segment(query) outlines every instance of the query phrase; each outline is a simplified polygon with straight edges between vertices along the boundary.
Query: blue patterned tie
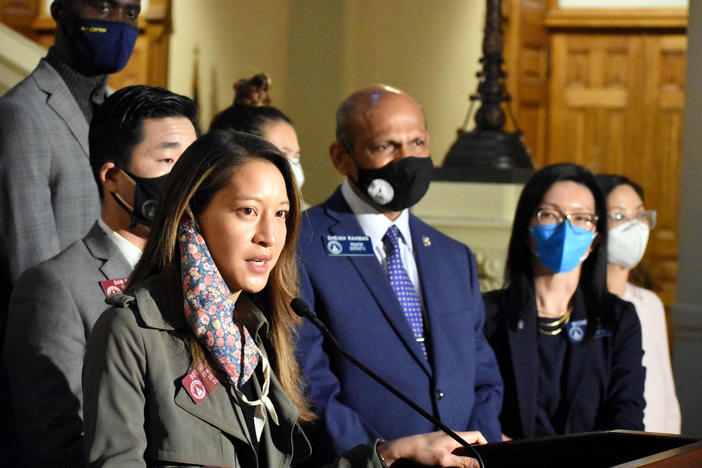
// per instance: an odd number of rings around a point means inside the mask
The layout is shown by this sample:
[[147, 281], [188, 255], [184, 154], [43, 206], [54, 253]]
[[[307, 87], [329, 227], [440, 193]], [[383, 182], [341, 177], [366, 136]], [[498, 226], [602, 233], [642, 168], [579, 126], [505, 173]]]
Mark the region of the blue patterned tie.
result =
[[406, 317], [411, 327], [413, 333], [425, 356], [427, 356], [424, 340], [422, 306], [416, 290], [407, 273], [402, 263], [400, 252], [399, 242], [401, 234], [397, 226], [393, 225], [387, 230], [382, 239], [387, 253], [387, 266], [390, 283], [398, 299]]

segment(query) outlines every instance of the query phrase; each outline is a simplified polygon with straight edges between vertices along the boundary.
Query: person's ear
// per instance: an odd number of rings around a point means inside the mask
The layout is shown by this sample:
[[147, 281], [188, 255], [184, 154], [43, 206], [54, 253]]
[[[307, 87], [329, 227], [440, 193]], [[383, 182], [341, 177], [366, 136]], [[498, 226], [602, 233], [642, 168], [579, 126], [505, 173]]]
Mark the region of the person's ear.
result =
[[343, 145], [339, 140], [336, 140], [330, 145], [329, 152], [332, 163], [339, 173], [345, 176], [347, 176], [353, 173], [354, 163], [351, 156]]
[[117, 179], [118, 175], [119, 169], [114, 162], [110, 161], [103, 164], [100, 169], [99, 174], [100, 182], [103, 188], [103, 193], [108, 193], [117, 191], [117, 188], [119, 183]]
[[62, 15], [67, 7], [64, 0], [56, 0], [51, 2], [50, 8], [50, 12], [52, 17], [56, 23], [60, 23], [62, 19]]

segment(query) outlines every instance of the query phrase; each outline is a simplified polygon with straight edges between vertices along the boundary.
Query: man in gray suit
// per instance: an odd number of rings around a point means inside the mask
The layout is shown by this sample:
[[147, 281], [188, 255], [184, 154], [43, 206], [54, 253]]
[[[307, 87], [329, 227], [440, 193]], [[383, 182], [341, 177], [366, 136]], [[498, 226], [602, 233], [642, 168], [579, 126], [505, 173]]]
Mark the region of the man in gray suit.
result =
[[21, 275], [11, 297], [3, 356], [9, 379], [16, 424], [24, 465], [79, 465], [83, 463], [82, 405], [81, 373], [86, 341], [94, 323], [105, 308], [104, 297], [123, 286], [141, 254], [161, 188], [173, 165], [183, 151], [196, 137], [196, 108], [192, 100], [161, 88], [134, 86], [118, 90], [97, 108], [90, 129], [89, 141], [92, 172], [99, 185], [102, 204], [100, 216], [87, 235], [54, 257], [27, 270]]
[[4, 278], [0, 291], [0, 319], [3, 314], [12, 285], [25, 269], [54, 255], [85, 235], [99, 213], [100, 205], [88, 162], [88, 131], [94, 105], [103, 102], [107, 94], [106, 83], [108, 74], [118, 71], [126, 65], [138, 34], [137, 17], [140, 11], [140, 0], [111, 0], [103, 2], [88, 0], [53, 0], [50, 13], [56, 22], [55, 43], [30, 75], [0, 98], [0, 242], [0, 277]]
[[[110, 0], [102, 2], [91, 0], [53, 0], [50, 11], [56, 23], [54, 44], [32, 73], [0, 98], [0, 279], [0, 348], [5, 325], [8, 301], [15, 281], [25, 269], [53, 256], [73, 242], [83, 237], [99, 214], [100, 206], [95, 183], [91, 175], [88, 160], [88, 130], [94, 106], [105, 100], [107, 76], [123, 67], [131, 54], [138, 31], [136, 27], [141, 0]], [[0, 455], [11, 436], [10, 417], [2, 417], [0, 421]], [[0, 364], [0, 402], [8, 400], [5, 370]], [[0, 404], [0, 414], [5, 414], [4, 403]]]

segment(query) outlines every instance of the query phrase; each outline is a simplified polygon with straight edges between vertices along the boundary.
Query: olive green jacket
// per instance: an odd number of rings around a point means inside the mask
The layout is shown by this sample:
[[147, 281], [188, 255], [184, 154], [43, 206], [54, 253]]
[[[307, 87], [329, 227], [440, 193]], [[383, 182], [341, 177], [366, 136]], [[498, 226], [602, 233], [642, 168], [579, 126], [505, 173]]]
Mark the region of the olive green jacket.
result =
[[[192, 370], [190, 354], [183, 339], [163, 318], [160, 311], [168, 304], [159, 283], [154, 277], [132, 295], [112, 295], [108, 301], [113, 307], [101, 316], [89, 337], [83, 372], [84, 416], [87, 461], [90, 466], [201, 466], [258, 467], [259, 463], [241, 409], [234, 402], [236, 397], [231, 386], [222, 382], [198, 405], [182, 385], [183, 378]], [[285, 394], [276, 377], [272, 375], [269, 395], [276, 409], [279, 425], [268, 419], [261, 437], [262, 450], [266, 451], [267, 467], [291, 467], [311, 454], [311, 448], [297, 421], [297, 409]], [[357, 447], [337, 462], [338, 466], [383, 467], [374, 449], [375, 444]], [[264, 338], [268, 324], [262, 313], [256, 309], [256, 323], [246, 324], [261, 351], [265, 353]], [[259, 382], [255, 380], [254, 387], [260, 392]]]

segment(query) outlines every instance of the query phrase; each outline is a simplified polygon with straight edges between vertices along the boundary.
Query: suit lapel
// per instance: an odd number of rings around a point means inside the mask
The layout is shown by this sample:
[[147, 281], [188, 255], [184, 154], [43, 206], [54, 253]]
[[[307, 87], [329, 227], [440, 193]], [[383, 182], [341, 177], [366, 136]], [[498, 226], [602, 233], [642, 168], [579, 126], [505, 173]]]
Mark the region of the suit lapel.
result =
[[84, 243], [93, 257], [104, 262], [100, 267], [100, 270], [106, 279], [117, 279], [126, 277], [131, 274], [132, 268], [124, 257], [115, 243], [110, 239], [102, 228], [96, 222], [84, 239]]
[[442, 277], [436, 272], [440, 272], [442, 257], [440, 253], [436, 251], [436, 246], [432, 245], [430, 235], [425, 231], [424, 226], [411, 214], [409, 219], [414, 257], [417, 264], [418, 275], [424, 304], [424, 312], [426, 345], [430, 355], [437, 362], [450, 357], [437, 355], [446, 348], [445, 343], [440, 343], [433, 338], [446, 335], [440, 331], [451, 324], [442, 323], [441, 318], [444, 314], [436, 313], [429, 313], [429, 311], [443, 311], [451, 309], [448, 296], [444, 294], [446, 290], [446, 285], [442, 284]]
[[538, 358], [537, 347], [538, 339], [536, 327], [536, 321], [537, 315], [534, 304], [530, 304], [529, 308], [523, 316], [523, 328], [515, 330], [507, 325], [507, 332], [515, 382], [516, 392], [521, 421], [523, 425], [522, 430], [525, 437], [533, 437], [535, 422], [535, 412], [537, 403], [538, 375]]
[[[407, 348], [429, 376], [432, 372], [430, 366], [414, 336], [409, 323], [385, 272], [375, 256], [350, 256], [346, 258], [357, 271], [370, 292], [377, 302], [382, 312], [395, 331], [405, 344]], [[336, 224], [331, 225], [329, 229], [332, 234], [343, 235], [365, 235], [354, 215], [344, 200], [339, 189], [330, 199], [326, 211], [327, 215], [336, 220]]]
[[[569, 432], [571, 410], [577, 398], [584, 370], [594, 355], [592, 349], [594, 339], [586, 341], [582, 341], [575, 343], [569, 341], [568, 346], [566, 366], [566, 378], [567, 386], [564, 398], [568, 405], [565, 426], [565, 431]], [[573, 310], [571, 321], [587, 319], [587, 315], [583, 296], [578, 288], [574, 297]]]
[[38, 87], [48, 95], [47, 100], [47, 104], [65, 123], [83, 150], [84, 154], [87, 158], [89, 154], [87, 145], [88, 137], [89, 125], [83, 113], [80, 109], [75, 99], [63, 80], [55, 69], [49, 65], [46, 59], [42, 59], [34, 73], [35, 80]]

